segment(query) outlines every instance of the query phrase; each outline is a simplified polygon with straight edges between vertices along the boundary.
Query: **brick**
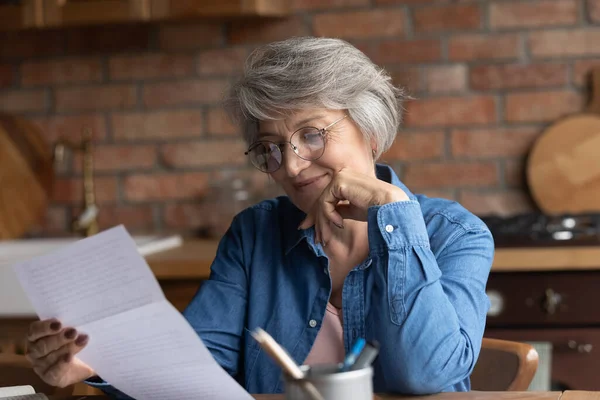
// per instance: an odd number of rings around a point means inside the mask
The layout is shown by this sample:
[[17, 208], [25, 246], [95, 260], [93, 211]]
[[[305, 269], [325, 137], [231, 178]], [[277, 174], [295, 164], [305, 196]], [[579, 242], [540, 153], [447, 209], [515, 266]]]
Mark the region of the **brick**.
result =
[[225, 112], [222, 108], [209, 109], [207, 119], [208, 133], [212, 135], [234, 135], [240, 133], [238, 128], [231, 122]]
[[404, 24], [405, 15], [403, 9], [376, 9], [365, 11], [347, 11], [343, 12], [319, 14], [314, 17], [313, 24], [313, 29], [316, 36], [347, 38], [361, 38], [382, 37], [391, 36], [399, 38], [404, 36], [405, 22]]
[[489, 162], [474, 162], [472, 163], [412, 163], [406, 166], [403, 181], [408, 187], [417, 189], [426, 188], [460, 187], [467, 186], [472, 186], [476, 187], [485, 186], [495, 186], [498, 182], [498, 176], [496, 164]]
[[536, 92], [514, 93], [508, 94], [505, 98], [505, 120], [511, 122], [538, 122], [553, 121], [563, 116], [582, 110], [582, 99], [579, 94], [571, 91], [563, 90], [556, 90], [554, 91]]
[[243, 48], [230, 48], [228, 49], [217, 49], [204, 51], [200, 53], [197, 59], [197, 72], [201, 75], [224, 75], [242, 73], [245, 61], [249, 54], [247, 50]]
[[394, 84], [401, 87], [406, 89], [410, 93], [414, 94], [423, 91], [425, 87], [421, 79], [421, 72], [419, 67], [409, 67], [407, 68], [403, 68], [398, 70], [388, 71], [391, 77]]
[[48, 206], [38, 222], [27, 230], [27, 236], [38, 237], [45, 237], [64, 236], [65, 231], [66, 232], [70, 230], [67, 224], [67, 207], [63, 206]]
[[443, 131], [415, 132], [404, 132], [400, 131], [390, 149], [383, 154], [381, 158], [384, 162], [399, 161], [436, 159], [443, 157], [445, 140]]
[[418, 192], [419, 194], [423, 194], [429, 197], [430, 198], [439, 198], [451, 200], [456, 200], [456, 196], [455, 195], [454, 190], [445, 189], [425, 189]]
[[600, 0], [587, 0], [587, 10], [589, 15], [589, 19], [594, 23], [600, 23]]
[[15, 112], [44, 111], [47, 107], [47, 95], [45, 90], [39, 90], [31, 91], [33, 90], [23, 91], [12, 90], [10, 91], [4, 91], [0, 92], [0, 112]]
[[105, 120], [103, 116], [98, 114], [80, 114], [82, 115], [63, 116], [53, 115], [55, 116], [33, 118], [32, 120], [42, 129], [44, 137], [50, 145], [61, 138], [79, 143], [81, 140], [84, 127], [91, 129], [93, 141], [96, 142], [105, 140], [107, 132]]
[[0, 64], [0, 89], [8, 87], [13, 85], [14, 80], [14, 75], [12, 66], [7, 64]]
[[302, 18], [299, 15], [298, 17], [270, 20], [252, 20], [236, 21], [236, 23], [231, 25], [229, 33], [228, 42], [234, 44], [262, 43], [281, 40], [291, 37], [298, 36], [304, 36], [310, 33]]
[[451, 134], [451, 151], [453, 156], [460, 157], [492, 157], [521, 156], [527, 153], [540, 133], [538, 128], [496, 128], [472, 130], [454, 130]]
[[534, 211], [534, 206], [530, 199], [525, 192], [518, 190], [510, 190], [512, 191], [491, 192], [461, 191], [459, 199], [460, 203], [466, 208], [473, 213], [480, 216], [491, 215], [495, 215], [507, 217], [518, 214], [531, 212]]
[[168, 144], [161, 146], [161, 153], [162, 159], [165, 165], [170, 168], [201, 167], [225, 165], [244, 165], [247, 161], [244, 152], [247, 146], [240, 140], [220, 140], [218, 141], [207, 141], [187, 143]]
[[203, 104], [219, 102], [222, 98], [227, 87], [226, 81], [209, 79], [205, 80], [195, 80], [146, 84], [143, 88], [142, 94], [144, 105], [148, 107], [154, 107], [184, 105]]
[[241, 180], [243, 184], [244, 189], [248, 191], [251, 199], [263, 199], [275, 197], [284, 194], [283, 189], [272, 180], [268, 175], [261, 172], [253, 167], [249, 167], [249, 169], [240, 170], [236, 170], [219, 168], [211, 172], [211, 186], [217, 190], [213, 190], [206, 200], [221, 203], [225, 199], [230, 198], [231, 194], [227, 187], [234, 187], [234, 182]]
[[129, 232], [144, 231], [149, 231], [154, 229], [154, 219], [152, 206], [148, 205], [109, 205], [101, 207], [98, 216], [98, 222], [101, 229], [105, 229], [122, 224], [126, 227]]
[[202, 197], [206, 194], [209, 182], [209, 174], [198, 172], [189, 172], [191, 173], [171, 174], [136, 174], [126, 177], [124, 181], [124, 193], [127, 200], [138, 202], [145, 201], [156, 201], [182, 199], [197, 199]]
[[344, 8], [366, 6], [370, 5], [370, 0], [292, 0], [291, 5], [294, 10], [318, 10], [329, 9]]
[[405, 124], [408, 126], [438, 126], [476, 124], [488, 124], [496, 121], [496, 102], [493, 96], [471, 96], [469, 97], [444, 97], [424, 99], [409, 102], [407, 105], [407, 111], [405, 117]]
[[194, 59], [191, 55], [173, 54], [147, 54], [135, 56], [124, 56], [112, 57], [109, 61], [109, 72], [111, 80], [141, 80], [159, 78], [184, 77], [193, 75], [194, 69]]
[[551, 26], [572, 25], [577, 23], [578, 19], [578, 4], [577, 0], [537, 0], [539, 1], [525, 2], [514, 1], [504, 2], [492, 2], [489, 6], [489, 10], [490, 28], [495, 29], [527, 28], [536, 27]]
[[441, 48], [441, 44], [439, 40], [422, 39], [418, 40], [406, 41], [387, 40], [383, 40], [374, 45], [372, 49], [367, 49], [366, 53], [376, 64], [394, 64], [421, 63], [441, 61], [442, 57]]
[[130, 141], [149, 140], [155, 140], [196, 137], [202, 135], [202, 128], [203, 120], [201, 111], [189, 110], [176, 110], [172, 111], [161, 111], [149, 113], [116, 113], [111, 116], [111, 124], [114, 136], [116, 140], [126, 140]]
[[534, 32], [530, 33], [528, 43], [531, 53], [535, 57], [560, 57], [600, 55], [600, 29], [579, 29], [575, 30], [558, 30]]
[[579, 86], [584, 86], [588, 84], [589, 80], [589, 76], [592, 70], [600, 68], [600, 59], [593, 60], [578, 60], [574, 63], [573, 70], [573, 75], [574, 83]]
[[235, 213], [221, 204], [210, 203], [194, 204], [185, 203], [181, 204], [167, 205], [165, 209], [164, 222], [165, 226], [172, 229], [183, 230], [192, 230], [203, 237], [220, 238], [226, 233], [233, 219]]
[[530, 88], [560, 86], [566, 85], [568, 81], [568, 66], [564, 64], [505, 64], [503, 65], [492, 65], [472, 66], [470, 73], [470, 85], [472, 89], [481, 90]]
[[[94, 147], [94, 169], [99, 172], [128, 170], [137, 169], [147, 169], [155, 166], [157, 158], [157, 152], [154, 145], [100, 145]], [[77, 153], [75, 159], [75, 168], [77, 172], [82, 172], [82, 157], [81, 153]]]
[[206, 21], [196, 24], [174, 24], [161, 26], [159, 32], [158, 40], [160, 49], [169, 51], [190, 50], [221, 45], [224, 43], [223, 29], [220, 24], [212, 23], [207, 23]]
[[78, 58], [55, 61], [27, 62], [21, 66], [21, 81], [23, 86], [57, 85], [64, 84], [98, 82], [102, 80], [102, 67], [100, 59]]
[[57, 89], [55, 93], [55, 101], [56, 109], [60, 111], [83, 110], [114, 109], [123, 109], [132, 107], [137, 103], [136, 89], [134, 85], [118, 84], [111, 85], [87, 87], [63, 88]]
[[[55, 180], [53, 191], [52, 201], [61, 204], [81, 204], [83, 201], [83, 180], [80, 178], [64, 178], [60, 177]], [[113, 203], [117, 201], [117, 179], [114, 177], [101, 177], [95, 176], [94, 181], [96, 200], [98, 204]]]
[[76, 55], [95, 53], [105, 54], [121, 52], [142, 51], [149, 50], [152, 46], [153, 37], [152, 26], [148, 24], [122, 24], [112, 26], [108, 29], [104, 26], [88, 26], [76, 27], [66, 30], [67, 38], [67, 54], [78, 54]]
[[475, 4], [454, 4], [419, 8], [413, 11], [413, 24], [415, 32], [420, 33], [427, 33], [447, 31], [453, 31], [476, 30], [481, 28], [482, 22], [482, 11], [479, 5]]
[[57, 30], [52, 30], [28, 31], [20, 30], [18, 31], [10, 31], [0, 33], [0, 43], [3, 43], [0, 47], [0, 59], [24, 59], [36, 57], [47, 57], [63, 55], [65, 50], [65, 45], [64, 32]]
[[504, 181], [508, 187], [512, 187], [521, 188], [526, 186], [525, 161], [525, 157], [521, 157], [523, 158], [518, 158], [507, 160], [504, 167]]
[[427, 68], [425, 71], [425, 90], [430, 93], [438, 93], [461, 92], [466, 90], [467, 86], [467, 67], [464, 65], [446, 65]]
[[514, 34], [505, 34], [503, 35], [463, 35], [451, 37], [448, 43], [448, 56], [451, 61], [499, 60], [508, 60], [520, 58], [521, 48], [518, 35]]

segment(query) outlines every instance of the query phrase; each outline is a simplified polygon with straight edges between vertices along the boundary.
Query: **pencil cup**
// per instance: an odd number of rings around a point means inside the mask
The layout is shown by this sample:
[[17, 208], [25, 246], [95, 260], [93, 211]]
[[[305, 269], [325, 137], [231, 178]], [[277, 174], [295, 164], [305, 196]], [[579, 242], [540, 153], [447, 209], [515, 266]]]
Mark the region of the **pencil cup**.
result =
[[340, 365], [326, 365], [304, 366], [300, 367], [305, 374], [305, 379], [301, 381], [295, 380], [284, 374], [285, 390], [285, 400], [311, 400], [310, 396], [303, 387], [301, 382], [305, 380], [311, 382], [320, 394], [324, 400], [373, 400], [373, 386], [372, 381], [373, 371], [370, 366], [362, 369], [344, 372], [339, 372]]

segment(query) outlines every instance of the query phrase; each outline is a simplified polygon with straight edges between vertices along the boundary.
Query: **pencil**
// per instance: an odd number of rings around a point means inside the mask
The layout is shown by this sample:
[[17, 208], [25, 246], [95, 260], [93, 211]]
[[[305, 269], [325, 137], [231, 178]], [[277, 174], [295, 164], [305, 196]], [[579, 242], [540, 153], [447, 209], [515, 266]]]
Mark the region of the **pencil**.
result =
[[311, 382], [304, 380], [305, 376], [304, 372], [303, 372], [284, 349], [266, 332], [260, 328], [257, 328], [251, 333], [253, 337], [260, 345], [277, 363], [287, 375], [298, 381], [298, 382], [313, 400], [324, 400], [323, 398], [316, 388]]

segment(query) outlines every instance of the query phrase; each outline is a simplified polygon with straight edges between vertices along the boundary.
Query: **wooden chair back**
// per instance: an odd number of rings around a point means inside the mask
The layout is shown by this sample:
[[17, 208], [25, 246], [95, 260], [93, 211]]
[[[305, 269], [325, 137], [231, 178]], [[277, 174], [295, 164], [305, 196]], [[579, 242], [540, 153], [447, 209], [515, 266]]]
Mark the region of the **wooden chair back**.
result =
[[471, 389], [479, 391], [526, 391], [528, 388], [537, 370], [539, 357], [537, 351], [529, 344], [498, 339], [484, 338], [482, 344], [480, 355], [473, 372], [471, 376]]
[[64, 388], [58, 388], [45, 383], [33, 370], [32, 366], [24, 355], [7, 353], [0, 353], [0, 387], [8, 386], [31, 385], [37, 392], [49, 395], [69, 396], [73, 394], [73, 386], [69, 386]]

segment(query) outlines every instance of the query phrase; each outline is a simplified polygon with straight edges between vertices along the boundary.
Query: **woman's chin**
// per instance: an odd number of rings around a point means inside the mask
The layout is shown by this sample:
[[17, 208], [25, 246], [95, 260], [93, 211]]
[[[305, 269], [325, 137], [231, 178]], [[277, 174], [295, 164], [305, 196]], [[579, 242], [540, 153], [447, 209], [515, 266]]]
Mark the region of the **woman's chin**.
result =
[[302, 211], [307, 214], [313, 207], [319, 197], [319, 193], [313, 193], [312, 195], [308, 195], [308, 193], [293, 193], [295, 195], [289, 196], [292, 202]]

